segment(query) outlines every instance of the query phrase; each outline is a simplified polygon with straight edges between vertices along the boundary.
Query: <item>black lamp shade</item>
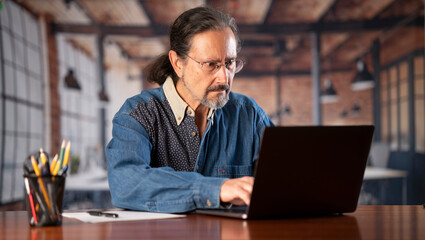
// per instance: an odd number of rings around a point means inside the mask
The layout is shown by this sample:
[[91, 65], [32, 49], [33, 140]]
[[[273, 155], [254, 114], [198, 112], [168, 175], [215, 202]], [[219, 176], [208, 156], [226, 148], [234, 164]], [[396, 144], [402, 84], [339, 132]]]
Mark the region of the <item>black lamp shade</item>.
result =
[[100, 100], [104, 102], [109, 102], [109, 98], [105, 91], [103, 90], [101, 90], [98, 95]]
[[321, 103], [332, 103], [338, 101], [338, 95], [332, 84], [332, 83], [328, 78], [325, 82], [325, 89], [321, 92], [320, 97]]
[[67, 75], [65, 77], [65, 84], [67, 88], [75, 89], [80, 90], [81, 88], [80, 84], [79, 83], [74, 74], [74, 71], [72, 69], [68, 69]]
[[369, 89], [374, 87], [374, 79], [373, 75], [369, 72], [366, 65], [361, 61], [360, 60], [357, 64], [357, 66], [358, 70], [353, 80], [351, 85], [351, 89], [355, 91], [359, 91]]

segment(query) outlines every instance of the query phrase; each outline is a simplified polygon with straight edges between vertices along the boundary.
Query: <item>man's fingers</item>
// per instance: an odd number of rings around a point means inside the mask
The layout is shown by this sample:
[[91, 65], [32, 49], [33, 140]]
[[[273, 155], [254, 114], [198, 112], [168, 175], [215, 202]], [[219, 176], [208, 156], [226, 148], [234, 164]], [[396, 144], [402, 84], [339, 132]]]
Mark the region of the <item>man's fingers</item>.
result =
[[245, 184], [243, 184], [244, 189], [251, 194], [252, 192], [254, 182], [254, 178], [253, 177], [249, 177], [248, 180], [247, 178]]
[[238, 178], [236, 179], [240, 179], [242, 181], [247, 182], [253, 184], [254, 182], [254, 177], [246, 176], [244, 177]]
[[249, 205], [251, 196], [254, 179], [253, 177], [241, 177], [243, 178], [230, 179], [225, 181], [222, 186], [221, 188], [220, 195], [220, 200], [224, 202], [230, 202], [234, 204], [239, 204], [237, 205], [245, 204]]
[[242, 191], [240, 195], [241, 200], [245, 203], [243, 204], [249, 205], [250, 201], [251, 195], [252, 190], [244, 190], [246, 191]]
[[254, 182], [254, 178], [252, 177], [244, 177], [240, 179], [242, 180], [242, 182], [241, 187], [248, 193], [247, 198], [249, 202], [250, 198], [252, 191]]

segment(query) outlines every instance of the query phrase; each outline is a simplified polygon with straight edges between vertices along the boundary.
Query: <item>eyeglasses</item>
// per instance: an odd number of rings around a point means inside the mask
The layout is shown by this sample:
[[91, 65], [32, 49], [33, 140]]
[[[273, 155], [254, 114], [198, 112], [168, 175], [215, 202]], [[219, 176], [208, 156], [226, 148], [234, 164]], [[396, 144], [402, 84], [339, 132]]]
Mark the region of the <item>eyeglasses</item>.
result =
[[197, 63], [201, 65], [201, 69], [206, 72], [210, 74], [215, 74], [224, 65], [226, 69], [234, 73], [238, 73], [243, 67], [244, 65], [244, 61], [240, 59], [230, 59], [225, 61], [224, 64], [215, 61], [207, 62], [200, 62], [189, 56], [190, 55], [184, 54], [188, 57]]

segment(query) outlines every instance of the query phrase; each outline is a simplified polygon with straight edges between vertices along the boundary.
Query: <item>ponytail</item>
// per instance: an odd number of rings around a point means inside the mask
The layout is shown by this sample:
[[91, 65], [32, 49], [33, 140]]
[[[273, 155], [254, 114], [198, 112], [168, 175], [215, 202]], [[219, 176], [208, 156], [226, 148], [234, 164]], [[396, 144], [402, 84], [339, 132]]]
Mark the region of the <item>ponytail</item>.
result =
[[173, 68], [169, 59], [168, 54], [169, 53], [165, 53], [161, 55], [146, 67], [143, 72], [146, 77], [147, 81], [161, 85], [163, 84], [168, 76], [172, 77], [173, 81], [176, 83], [178, 79], [178, 77]]

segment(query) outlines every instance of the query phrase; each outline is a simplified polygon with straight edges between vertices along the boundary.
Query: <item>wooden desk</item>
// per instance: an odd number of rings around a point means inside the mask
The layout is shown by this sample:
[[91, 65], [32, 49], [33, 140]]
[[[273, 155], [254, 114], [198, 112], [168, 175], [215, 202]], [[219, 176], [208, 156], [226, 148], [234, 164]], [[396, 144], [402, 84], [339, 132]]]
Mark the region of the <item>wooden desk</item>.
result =
[[89, 224], [82, 223], [75, 220], [65, 218], [62, 226], [56, 227], [31, 228], [28, 223], [27, 215], [25, 211], [11, 212], [0, 212], [0, 240], [28, 239], [33, 240], [38, 239], [97, 240], [118, 239], [122, 240], [127, 239], [330, 239], [378, 239], [382, 240], [389, 239], [401, 239], [405, 240], [414, 239], [425, 239], [425, 209], [421, 206], [359, 206], [356, 212], [342, 216], [269, 220], [252, 220], [246, 221], [234, 219], [195, 215], [189, 215], [185, 218], [177, 219]]

